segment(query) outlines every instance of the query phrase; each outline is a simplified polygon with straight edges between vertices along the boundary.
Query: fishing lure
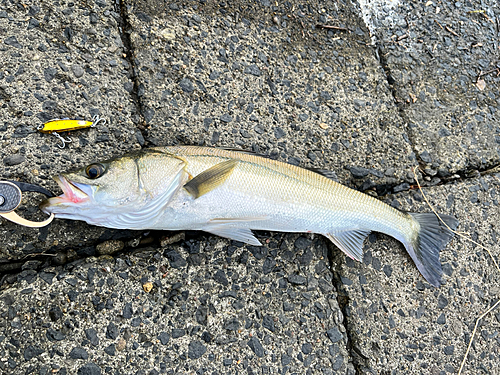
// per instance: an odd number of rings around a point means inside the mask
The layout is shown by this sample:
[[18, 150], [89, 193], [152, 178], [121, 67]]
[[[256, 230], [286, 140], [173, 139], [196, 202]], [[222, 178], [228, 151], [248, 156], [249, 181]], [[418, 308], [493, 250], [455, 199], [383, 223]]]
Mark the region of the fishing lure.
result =
[[43, 227], [51, 223], [54, 218], [54, 214], [51, 214], [49, 218], [41, 222], [34, 222], [23, 218], [13, 211], [20, 205], [22, 198], [22, 192], [30, 191], [42, 193], [49, 197], [54, 196], [51, 192], [39, 186], [15, 181], [0, 181], [0, 216], [8, 220], [21, 225], [34, 228], [38, 228]]
[[58, 133], [64, 132], [83, 129], [88, 128], [92, 128], [96, 127], [98, 123], [102, 123], [103, 126], [106, 122], [106, 119], [101, 118], [96, 114], [92, 119], [92, 121], [83, 120], [65, 119], [54, 119], [47, 122], [39, 126], [37, 129], [42, 133], [52, 134], [62, 142], [58, 145], [61, 149], [65, 148], [65, 145], [72, 142], [72, 139], [68, 137], [65, 138]]

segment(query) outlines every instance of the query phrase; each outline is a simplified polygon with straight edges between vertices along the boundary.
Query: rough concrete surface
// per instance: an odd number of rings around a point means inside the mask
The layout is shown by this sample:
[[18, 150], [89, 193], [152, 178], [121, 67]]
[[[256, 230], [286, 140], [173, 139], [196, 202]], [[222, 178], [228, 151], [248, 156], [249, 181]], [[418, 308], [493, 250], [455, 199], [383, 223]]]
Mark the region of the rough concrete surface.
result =
[[[437, 212], [455, 215], [461, 222], [459, 229], [490, 248], [498, 261], [497, 231], [499, 178], [495, 169], [499, 161], [499, 46], [500, 10], [496, 1], [453, 2], [299, 2], [115, 1], [84, 1], [0, 1], [0, 178], [25, 181], [58, 191], [50, 175], [148, 146], [182, 144], [218, 146], [251, 150], [300, 166], [333, 170], [341, 183], [374, 195], [403, 210], [430, 211], [414, 185], [412, 168], [420, 165], [422, 182]], [[262, 249], [204, 234], [116, 231], [60, 219], [39, 231], [0, 221], [0, 372], [7, 374], [110, 374], [207, 373], [444, 374], [457, 372], [477, 317], [499, 299], [498, 273], [487, 253], [462, 239], [456, 239], [441, 253], [446, 283], [437, 290], [426, 283], [399, 243], [385, 236], [372, 234], [366, 242], [363, 264], [351, 261], [321, 236], [259, 232]], [[499, 364], [498, 337], [500, 318], [498, 310], [482, 322], [464, 373], [496, 373]], [[38, 125], [54, 117], [89, 118], [96, 114], [108, 120], [105, 126], [71, 132], [72, 143], [59, 150], [55, 137], [35, 131]], [[28, 194], [19, 213], [41, 221], [38, 195]]]
[[468, 170], [486, 170], [500, 161], [500, 139], [499, 116], [500, 98], [498, 69], [500, 62], [500, 28], [499, 24], [500, 6], [496, 1], [439, 2], [435, 1], [402, 2], [388, 12], [381, 11], [372, 19], [374, 35], [379, 38], [380, 56], [394, 90], [395, 98], [401, 108], [402, 116], [408, 124], [410, 137], [420, 161], [427, 167], [436, 171], [440, 178], [458, 172], [465, 175]]
[[[336, 277], [342, 286], [338, 292], [344, 296], [346, 319], [362, 373], [380, 373], [395, 374], [405, 370], [413, 373], [434, 374], [457, 373], [467, 347], [476, 319], [499, 299], [500, 285], [498, 273], [491, 258], [486, 251], [463, 239], [456, 238], [441, 254], [444, 273], [444, 284], [437, 290], [424, 281], [409, 258], [395, 240], [366, 242], [363, 264], [348, 261], [339, 268]], [[492, 175], [423, 190], [437, 212], [455, 215], [461, 222], [460, 231], [470, 234], [471, 238], [490, 248], [498, 261], [497, 236], [500, 230], [497, 217], [499, 213], [498, 198], [500, 183], [500, 175]], [[499, 317], [492, 314], [485, 319], [479, 327], [475, 344], [465, 368], [467, 373], [497, 373], [500, 356]], [[427, 211], [427, 205], [419, 191], [398, 194], [394, 197], [403, 209], [410, 211]]]
[[[140, 147], [136, 138], [137, 107], [129, 93], [133, 87], [128, 59], [124, 58], [125, 53], [119, 30], [120, 16], [114, 7], [104, 1], [88, 2], [83, 6], [72, 3], [43, 1], [21, 2], [2, 2], [0, 10], [0, 54], [2, 58], [2, 68], [0, 74], [0, 95], [1, 101], [0, 122], [0, 159], [3, 179], [18, 179], [56, 190], [56, 184], [49, 178], [62, 171], [84, 166], [91, 160], [109, 158]], [[4, 258], [20, 258], [29, 253], [39, 252], [56, 246], [73, 245], [98, 238], [104, 233], [103, 229], [80, 226], [78, 230], [71, 230], [69, 243], [64, 229], [72, 225], [63, 225], [56, 236], [52, 230], [31, 230], [7, 223], [0, 227], [0, 248]], [[62, 151], [58, 146], [58, 142], [54, 136], [37, 132], [37, 127], [50, 119], [59, 118], [78, 118], [90, 120], [95, 114], [107, 120], [106, 125], [99, 125], [95, 128], [71, 132], [72, 142]], [[33, 204], [41, 198], [27, 194], [29, 204], [20, 211], [21, 215], [39, 220], [45, 218]]]

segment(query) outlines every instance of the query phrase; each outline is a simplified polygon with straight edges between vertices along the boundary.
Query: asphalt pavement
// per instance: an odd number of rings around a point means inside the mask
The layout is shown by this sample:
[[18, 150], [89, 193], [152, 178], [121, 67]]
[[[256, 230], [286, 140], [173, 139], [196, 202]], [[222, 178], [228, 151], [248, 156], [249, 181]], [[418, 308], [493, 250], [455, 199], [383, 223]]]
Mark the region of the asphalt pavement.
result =
[[[340, 183], [373, 195], [402, 210], [425, 213], [431, 211], [413, 177], [415, 166], [424, 192], [435, 211], [456, 216], [460, 222], [458, 230], [488, 248], [498, 263], [500, 171], [500, 7], [497, 1], [436, 2], [268, 1], [98, 1], [72, 2], [49, 0], [0, 2], [0, 179], [15, 179], [59, 191], [51, 175], [152, 146], [180, 144], [236, 148], [254, 151], [298, 166], [332, 170]], [[326, 239], [318, 235], [256, 232], [261, 248], [202, 233], [112, 230], [59, 219], [43, 229], [23, 228], [3, 219], [0, 223], [0, 373], [7, 374], [237, 374], [445, 374], [458, 372], [478, 317], [500, 299], [500, 273], [487, 251], [458, 236], [441, 252], [444, 274], [442, 287], [434, 288], [423, 279], [399, 242], [380, 234], [371, 234], [365, 242], [363, 263], [350, 260]], [[482, 319], [462, 373], [497, 374], [500, 361], [500, 309]], [[95, 114], [107, 120], [94, 128], [70, 131], [71, 142], [61, 149], [55, 136], [37, 131], [39, 125], [53, 118], [91, 119]], [[46, 218], [37, 208], [42, 196], [28, 192], [18, 213], [35, 221]]]

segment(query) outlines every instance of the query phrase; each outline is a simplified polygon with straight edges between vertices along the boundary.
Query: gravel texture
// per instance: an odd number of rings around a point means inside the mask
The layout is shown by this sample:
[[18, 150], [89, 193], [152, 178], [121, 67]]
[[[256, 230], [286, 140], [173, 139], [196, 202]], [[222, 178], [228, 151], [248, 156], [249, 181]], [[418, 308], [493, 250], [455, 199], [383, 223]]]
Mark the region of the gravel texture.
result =
[[[295, 165], [331, 170], [330, 177], [347, 185], [380, 197], [397, 208], [414, 211], [429, 211], [415, 187], [411, 168], [420, 165], [422, 181], [438, 212], [455, 214], [461, 221], [459, 229], [491, 248], [498, 261], [497, 229], [499, 177], [498, 64], [499, 7], [497, 2], [362, 2], [304, 1], [165, 2], [157, 0], [64, 2], [46, 1], [0, 2], [0, 178], [31, 182], [58, 191], [50, 177], [60, 172], [148, 146], [180, 144], [219, 146], [252, 150]], [[251, 247], [206, 234], [115, 231], [60, 219], [40, 230], [19, 227], [2, 219], [0, 226], [0, 372], [7, 374], [158, 374], [162, 373], [335, 374], [456, 374], [477, 317], [499, 298], [498, 272], [484, 251], [458, 238], [442, 252], [446, 284], [435, 290], [424, 281], [398, 242], [373, 233], [365, 243], [364, 263], [353, 263], [325, 239], [318, 236], [261, 232], [256, 234], [264, 247]], [[496, 373], [500, 314], [496, 311], [482, 323], [465, 369], [470, 373]], [[71, 132], [72, 142], [62, 151], [53, 136], [35, 131], [40, 124], [55, 117], [90, 118], [97, 113], [108, 121], [96, 128]], [[27, 194], [18, 213], [42, 221], [37, 194]]]
[[439, 176], [446, 177], [458, 171], [463, 173], [471, 169], [483, 170], [498, 164], [500, 160], [500, 130], [498, 126], [500, 105], [500, 76], [498, 72], [500, 61], [500, 6], [498, 2], [473, 0], [464, 2], [440, 2], [434, 1], [400, 2], [398, 7], [384, 9], [372, 18], [374, 32], [381, 47], [380, 56], [394, 90], [395, 98], [402, 109], [402, 116], [407, 121], [415, 152], [426, 166], [437, 170]]
[[[1, 2], [0, 9], [6, 17], [0, 17], [0, 54], [2, 61], [0, 81], [0, 162], [2, 179], [13, 179], [39, 184], [47, 188], [57, 190], [57, 185], [49, 178], [58, 173], [77, 167], [81, 167], [94, 160], [108, 158], [140, 147], [136, 139], [134, 122], [138, 121], [136, 105], [124, 87], [132, 84], [129, 61], [124, 57], [125, 51], [118, 28], [121, 18], [110, 3], [105, 1], [89, 1], [83, 6], [73, 3], [46, 1], [21, 2]], [[3, 258], [21, 258], [27, 254], [84, 243], [101, 237], [105, 232], [102, 228], [92, 228], [79, 224], [77, 228], [71, 224], [54, 223], [50, 230], [46, 228], [39, 230], [27, 229], [8, 222], [0, 226], [0, 250]], [[96, 114], [106, 119], [106, 125], [99, 124], [95, 129], [73, 131], [70, 136], [72, 141], [63, 151], [57, 146], [58, 142], [54, 136], [39, 133], [36, 128], [49, 119], [60, 118], [91, 119]], [[45, 216], [35, 207], [42, 197], [28, 194], [25, 205], [18, 211], [20, 215], [41, 221]]]
[[[386, 373], [395, 374], [404, 370], [410, 373], [435, 374], [457, 373], [465, 353], [476, 319], [498, 300], [500, 290], [499, 273], [487, 252], [464, 239], [456, 238], [441, 254], [444, 274], [443, 278], [444, 284], [438, 289], [432, 287], [420, 276], [413, 263], [398, 243], [380, 234], [365, 243], [365, 254], [363, 263], [345, 262], [336, 274], [337, 284], [345, 303], [343, 307], [351, 334], [361, 373], [372, 374]], [[459, 231], [469, 234], [472, 239], [491, 249], [498, 263], [498, 234], [500, 230], [497, 218], [499, 209], [500, 175], [496, 174], [428, 189], [424, 191], [437, 212], [455, 215], [460, 221]], [[500, 359], [499, 320], [494, 313], [484, 318], [478, 329], [476, 338], [464, 370], [468, 373], [496, 373]], [[419, 191], [394, 196], [403, 209], [410, 211], [429, 211]]]
[[[134, 63], [139, 85], [138, 94], [142, 102], [146, 124], [145, 141], [153, 145], [180, 143], [249, 149], [297, 165], [335, 170], [339, 178], [346, 182], [358, 177], [350, 174], [351, 168], [365, 168], [372, 184], [381, 184], [403, 179], [416, 161], [383, 72], [377, 60], [374, 49], [366, 45], [369, 41], [367, 32], [359, 17], [349, 12], [340, 12], [334, 2], [308, 2], [298, 5], [288, 3], [279, 5], [252, 3], [235, 1], [224, 5], [191, 3], [172, 8], [156, 2], [127, 2], [128, 20], [131, 27], [131, 42], [135, 52]], [[332, 18], [344, 25], [349, 24], [357, 32], [342, 34], [314, 27], [318, 24], [326, 23]]]
[[[162, 249], [146, 248], [138, 252], [114, 259], [108, 256], [92, 257], [63, 266], [46, 268], [39, 273], [29, 270], [21, 271], [13, 285], [0, 293], [0, 327], [0, 353], [10, 353], [0, 358], [0, 369], [6, 373], [27, 373], [57, 368], [62, 374], [87, 373], [146, 373], [212, 372], [218, 370], [263, 373], [355, 373], [346, 348], [347, 337], [332, 281], [333, 275], [327, 266], [327, 247], [323, 239], [314, 239], [298, 235], [267, 234], [261, 238], [267, 243], [262, 249], [214, 238], [206, 238], [202, 241], [188, 241]], [[174, 253], [185, 261], [182, 265], [164, 254]], [[154, 286], [147, 293], [142, 285], [149, 281]]]

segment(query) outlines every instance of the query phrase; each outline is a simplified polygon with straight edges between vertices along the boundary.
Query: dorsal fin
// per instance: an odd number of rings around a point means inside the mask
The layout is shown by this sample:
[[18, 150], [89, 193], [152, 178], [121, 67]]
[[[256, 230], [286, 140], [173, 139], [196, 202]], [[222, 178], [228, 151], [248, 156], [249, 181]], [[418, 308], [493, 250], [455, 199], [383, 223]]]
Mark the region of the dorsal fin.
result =
[[228, 178], [239, 161], [236, 159], [231, 159], [215, 165], [199, 174], [184, 185], [184, 188], [196, 199], [205, 194], [213, 190], [219, 186]]
[[321, 175], [336, 182], [340, 182], [338, 180], [337, 174], [336, 176], [335, 172], [328, 170], [316, 168], [306, 168], [309, 170], [313, 172]]

